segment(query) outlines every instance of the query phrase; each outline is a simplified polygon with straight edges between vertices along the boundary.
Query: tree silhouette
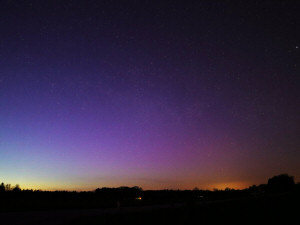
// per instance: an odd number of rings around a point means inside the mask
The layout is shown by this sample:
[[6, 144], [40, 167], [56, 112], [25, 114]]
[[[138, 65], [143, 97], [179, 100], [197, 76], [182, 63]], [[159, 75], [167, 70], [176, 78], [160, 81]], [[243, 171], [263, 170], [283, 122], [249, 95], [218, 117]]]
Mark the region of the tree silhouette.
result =
[[5, 190], [5, 184], [2, 182], [0, 186], [0, 192], [4, 192]]
[[21, 190], [20, 186], [18, 185], [20, 184], [16, 184], [16, 186], [11, 190], [15, 192], [20, 192]]
[[292, 189], [294, 186], [295, 185], [294, 178], [293, 176], [289, 176], [288, 174], [280, 174], [282, 175], [275, 176], [269, 179], [268, 182], [268, 190], [271, 192], [283, 192], [292, 190]]
[[11, 184], [6, 184], [5, 187], [6, 192], [7, 191], [11, 191]]

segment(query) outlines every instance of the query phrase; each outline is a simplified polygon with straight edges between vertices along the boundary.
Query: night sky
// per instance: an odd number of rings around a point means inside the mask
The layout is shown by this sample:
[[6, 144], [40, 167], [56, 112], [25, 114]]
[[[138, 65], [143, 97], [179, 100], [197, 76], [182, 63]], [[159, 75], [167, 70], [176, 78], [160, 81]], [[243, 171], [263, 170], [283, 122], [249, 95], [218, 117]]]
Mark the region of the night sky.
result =
[[195, 187], [206, 189], [221, 188], [244, 188], [254, 184], [266, 183], [268, 178], [281, 173], [287, 173], [294, 176], [296, 181], [300, 180], [300, 1], [294, 1], [213, 1], [59, 1], [17, 1], [1, 0], [0, 5], [0, 181], [27, 188], [50, 190], [92, 190], [98, 187], [139, 186], [145, 189], [191, 189]]

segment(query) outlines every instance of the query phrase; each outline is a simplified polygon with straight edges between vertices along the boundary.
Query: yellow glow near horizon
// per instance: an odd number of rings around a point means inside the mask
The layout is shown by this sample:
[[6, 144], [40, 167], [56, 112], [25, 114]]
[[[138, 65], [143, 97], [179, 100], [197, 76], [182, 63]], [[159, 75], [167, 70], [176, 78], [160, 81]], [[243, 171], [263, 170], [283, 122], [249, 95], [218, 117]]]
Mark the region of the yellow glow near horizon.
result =
[[[54, 191], [59, 190], [74, 191], [92, 191], [96, 189], [96, 188], [100, 188], [103, 186], [99, 185], [95, 185], [85, 186], [66, 184], [61, 184], [57, 183], [55, 184], [51, 183], [35, 184], [37, 183], [31, 184], [27, 184], [19, 183], [21, 189], [31, 189], [35, 190]], [[198, 188], [201, 190], [212, 190], [216, 189], [221, 190], [225, 190], [226, 188], [235, 189], [243, 189], [247, 188], [252, 184], [249, 182], [225, 182], [221, 183], [218, 183]], [[143, 186], [140, 187], [144, 190], [160, 190], [165, 188], [143, 188]], [[180, 190], [192, 190], [193, 188], [188, 187], [186, 188], [180, 188]], [[104, 185], [104, 186], [109, 187], [120, 187], [117, 185], [111, 185], [113, 186], [108, 185]], [[17, 184], [12, 184], [10, 185], [14, 186]]]

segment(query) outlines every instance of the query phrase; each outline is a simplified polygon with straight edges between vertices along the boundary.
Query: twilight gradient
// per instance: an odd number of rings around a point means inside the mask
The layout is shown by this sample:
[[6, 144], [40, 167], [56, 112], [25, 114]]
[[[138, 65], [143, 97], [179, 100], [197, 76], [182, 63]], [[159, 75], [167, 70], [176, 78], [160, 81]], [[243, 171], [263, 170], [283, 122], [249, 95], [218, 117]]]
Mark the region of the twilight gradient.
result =
[[298, 14], [300, 8], [298, 3], [254, 1], [246, 5], [199, 1], [176, 4], [172, 1], [155, 2], [151, 1], [15, 1], [6, 1], [0, 10], [0, 182], [19, 184], [23, 188], [43, 189], [92, 190], [98, 187], [132, 186], [137, 185], [145, 189], [236, 188], [243, 188], [253, 184], [265, 183], [268, 177], [285, 172], [300, 180], [300, 94], [299, 71], [300, 20]]

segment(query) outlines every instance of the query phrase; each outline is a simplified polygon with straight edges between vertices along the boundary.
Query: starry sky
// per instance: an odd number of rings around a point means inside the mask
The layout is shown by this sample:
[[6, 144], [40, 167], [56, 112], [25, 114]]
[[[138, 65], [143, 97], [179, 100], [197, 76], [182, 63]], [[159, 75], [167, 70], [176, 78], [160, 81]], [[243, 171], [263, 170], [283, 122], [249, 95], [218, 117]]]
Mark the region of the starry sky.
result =
[[268, 178], [281, 173], [287, 173], [294, 176], [296, 181], [300, 182], [300, 28], [300, 1], [243, 1], [231, 3], [227, 1], [106, 1], [70, 1], [21, 1], [0, 0], [0, 181], [27, 188], [50, 190], [93, 190], [98, 187], [139, 186], [145, 189], [191, 189], [195, 187], [203, 189], [244, 188], [254, 184], [266, 183]]

